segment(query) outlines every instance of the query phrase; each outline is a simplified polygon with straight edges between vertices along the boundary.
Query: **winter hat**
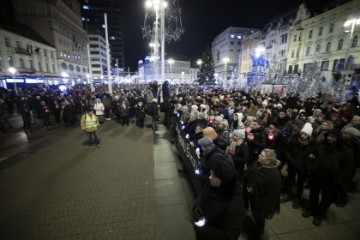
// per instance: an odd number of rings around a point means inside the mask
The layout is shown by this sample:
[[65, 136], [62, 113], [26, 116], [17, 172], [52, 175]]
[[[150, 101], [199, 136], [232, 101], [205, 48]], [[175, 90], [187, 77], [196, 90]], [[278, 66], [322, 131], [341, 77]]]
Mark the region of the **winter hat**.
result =
[[360, 137], [360, 131], [357, 129], [353, 127], [347, 127], [344, 131], [344, 133], [347, 133], [354, 137]]
[[356, 120], [354, 121], [360, 121], [360, 116], [358, 115], [354, 115], [352, 119], [352, 121]]
[[198, 114], [198, 118], [201, 119], [205, 119], [206, 117], [206, 113], [205, 112], [201, 112]]
[[228, 125], [228, 121], [224, 119], [224, 121], [223, 119], [220, 123], [227, 127]]
[[191, 108], [192, 110], [196, 110], [197, 111], [198, 110], [198, 106], [196, 105], [192, 105]]
[[312, 127], [311, 123], [305, 123], [301, 131], [302, 132], [306, 133], [308, 136], [311, 136], [313, 131], [313, 127]]
[[211, 169], [216, 177], [217, 177], [222, 181], [227, 182], [234, 178], [235, 174], [235, 167], [230, 162], [222, 160], [218, 160], [212, 165]]
[[244, 139], [245, 137], [245, 130], [243, 129], [238, 129], [234, 131], [234, 135], [240, 138], [240, 139]]
[[234, 113], [237, 115], [238, 121], [242, 121], [244, 117], [244, 114], [242, 113]]
[[265, 99], [262, 103], [262, 105], [264, 108], [268, 106], [268, 101]]
[[272, 114], [271, 110], [269, 109], [264, 110], [270, 115]]
[[213, 119], [217, 122], [220, 122], [225, 119], [221, 116], [217, 116]]
[[198, 140], [198, 144], [203, 147], [212, 147], [213, 145], [213, 140], [212, 138], [208, 136], [204, 136], [204, 137]]
[[299, 116], [306, 116], [307, 118], [307, 113], [305, 111], [301, 111], [299, 114]]

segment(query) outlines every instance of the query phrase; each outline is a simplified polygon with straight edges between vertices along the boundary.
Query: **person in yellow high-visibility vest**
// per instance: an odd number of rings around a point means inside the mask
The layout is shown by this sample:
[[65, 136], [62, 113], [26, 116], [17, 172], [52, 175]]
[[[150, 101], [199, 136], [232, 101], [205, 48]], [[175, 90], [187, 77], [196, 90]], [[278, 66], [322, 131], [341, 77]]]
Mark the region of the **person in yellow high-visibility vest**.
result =
[[89, 109], [81, 118], [81, 129], [86, 132], [86, 133], [89, 143], [90, 146], [96, 145], [94, 146], [100, 147], [100, 142], [98, 137], [96, 133], [97, 130], [100, 125], [99, 121], [96, 115], [94, 114], [92, 109]]

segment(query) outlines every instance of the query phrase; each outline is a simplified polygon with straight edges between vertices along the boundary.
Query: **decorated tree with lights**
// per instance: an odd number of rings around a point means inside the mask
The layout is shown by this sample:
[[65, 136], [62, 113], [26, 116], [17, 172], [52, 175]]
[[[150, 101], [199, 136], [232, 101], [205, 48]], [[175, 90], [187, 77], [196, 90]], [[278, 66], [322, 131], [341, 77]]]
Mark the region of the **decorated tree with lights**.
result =
[[200, 85], [214, 85], [215, 83], [215, 79], [214, 75], [215, 71], [214, 64], [212, 56], [211, 46], [209, 45], [208, 45], [202, 55], [202, 59], [203, 63], [200, 67], [200, 68], [198, 76], [199, 77], [198, 81]]
[[320, 64], [318, 61], [314, 61], [310, 63], [309, 63], [304, 66], [304, 70], [302, 74], [299, 82], [290, 82], [288, 86], [288, 92], [297, 92], [299, 93], [300, 99], [305, 100], [308, 98], [312, 98], [317, 97], [320, 93], [324, 93], [329, 92], [329, 88], [327, 84], [326, 80], [321, 74], [320, 68]]

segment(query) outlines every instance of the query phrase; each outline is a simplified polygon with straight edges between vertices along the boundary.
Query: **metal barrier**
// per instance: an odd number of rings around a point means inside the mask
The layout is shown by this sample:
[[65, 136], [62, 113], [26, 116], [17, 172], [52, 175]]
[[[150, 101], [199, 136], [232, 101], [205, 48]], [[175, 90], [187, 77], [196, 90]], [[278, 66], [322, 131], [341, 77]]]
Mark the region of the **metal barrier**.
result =
[[174, 130], [175, 143], [178, 151], [180, 155], [182, 161], [187, 172], [192, 185], [194, 189], [196, 194], [198, 193], [200, 189], [202, 184], [201, 167], [201, 160], [197, 155], [194, 147], [190, 145], [190, 141], [186, 138], [186, 134], [183, 128], [184, 126], [178, 117], [175, 117], [173, 123], [175, 125]]

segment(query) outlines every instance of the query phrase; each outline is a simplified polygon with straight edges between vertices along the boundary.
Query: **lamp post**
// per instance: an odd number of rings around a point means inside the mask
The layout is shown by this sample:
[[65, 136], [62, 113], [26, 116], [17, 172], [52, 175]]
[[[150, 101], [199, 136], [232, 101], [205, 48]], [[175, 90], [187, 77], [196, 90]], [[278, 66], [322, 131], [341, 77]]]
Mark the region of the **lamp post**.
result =
[[197, 61], [197, 65], [199, 65], [199, 68], [197, 74], [197, 78], [199, 81], [200, 78], [199, 77], [201, 66], [203, 62], [201, 59], [198, 59]]
[[159, 58], [158, 53], [158, 48], [160, 45], [156, 42], [152, 42], [148, 45], [152, 48], [153, 48], [153, 54], [150, 59], [153, 63], [153, 70], [154, 74], [153, 74], [155, 78], [156, 82], [158, 79], [158, 62]]
[[227, 63], [229, 62], [229, 58], [228, 57], [224, 57], [226, 58], [223, 58], [224, 66], [224, 74], [225, 78], [224, 76], [224, 82], [226, 88], [227, 85]]
[[351, 26], [350, 35], [350, 39], [352, 39], [353, 35], [353, 30], [354, 32], [355, 25], [360, 25], [360, 17], [349, 17], [347, 21], [345, 21], [344, 26], [344, 27], [348, 27]]
[[170, 67], [169, 71], [170, 75], [170, 79], [173, 80], [172, 63], [173, 64], [174, 64], [174, 60], [172, 58], [168, 59], [168, 62]]
[[[150, 9], [152, 7], [155, 11], [155, 32], [154, 30], [155, 35], [154, 37], [155, 39], [155, 43], [158, 43], [159, 37], [159, 26], [158, 22], [159, 16], [160, 14], [160, 33], [161, 53], [161, 83], [163, 83], [165, 79], [165, 9], [167, 6], [167, 2], [163, 0], [147, 0], [146, 3], [146, 7]], [[156, 59], [158, 56], [157, 51], [157, 47], [155, 47], [156, 51], [157, 52], [154, 52]], [[162, 93], [161, 96], [161, 102], [163, 101], [162, 97]], [[157, 92], [161, 93], [161, 90]]]
[[9, 67], [8, 70], [12, 75], [12, 78], [13, 80], [15, 93], [18, 94], [16, 82], [14, 78], [14, 74], [18, 71], [13, 67]]

